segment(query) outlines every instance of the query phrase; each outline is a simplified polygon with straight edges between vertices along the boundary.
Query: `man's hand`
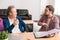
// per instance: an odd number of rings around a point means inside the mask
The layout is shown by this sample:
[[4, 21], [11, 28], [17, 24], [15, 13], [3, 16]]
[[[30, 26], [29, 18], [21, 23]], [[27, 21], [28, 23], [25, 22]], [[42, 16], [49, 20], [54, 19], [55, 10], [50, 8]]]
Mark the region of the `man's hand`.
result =
[[54, 37], [56, 33], [52, 33], [54, 34], [49, 34], [48, 37]]
[[19, 24], [19, 23], [18, 19], [15, 19], [13, 23], [14, 26]]
[[48, 24], [47, 23], [43, 23], [41, 24], [48, 27]]

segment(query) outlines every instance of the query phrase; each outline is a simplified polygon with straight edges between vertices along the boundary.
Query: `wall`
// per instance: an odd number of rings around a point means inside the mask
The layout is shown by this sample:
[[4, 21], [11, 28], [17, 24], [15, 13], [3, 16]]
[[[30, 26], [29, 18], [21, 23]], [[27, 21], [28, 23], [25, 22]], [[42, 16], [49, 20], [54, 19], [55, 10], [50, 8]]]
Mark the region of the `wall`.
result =
[[29, 14], [33, 15], [32, 16], [32, 19], [35, 20], [39, 20], [40, 16], [42, 13], [42, 12], [45, 8], [45, 6], [49, 4], [54, 5], [54, 0], [0, 0], [0, 9], [8, 9], [6, 8], [10, 5], [14, 5], [17, 9], [28, 9], [29, 10]]
[[55, 13], [56, 15], [60, 15], [60, 0], [55, 0]]
[[54, 2], [56, 1], [53, 0], [40, 0], [40, 7], [41, 5], [40, 10], [41, 15], [44, 10], [47, 4], [48, 5], [53, 5], [54, 7], [55, 3]]
[[40, 9], [39, 2], [41, 1], [37, 0], [0, 0], [0, 9], [8, 9], [6, 8], [10, 5], [14, 5], [17, 9], [28, 9], [29, 10], [29, 14], [33, 15], [32, 16], [32, 19], [35, 20], [35, 19], [39, 19], [39, 7]]

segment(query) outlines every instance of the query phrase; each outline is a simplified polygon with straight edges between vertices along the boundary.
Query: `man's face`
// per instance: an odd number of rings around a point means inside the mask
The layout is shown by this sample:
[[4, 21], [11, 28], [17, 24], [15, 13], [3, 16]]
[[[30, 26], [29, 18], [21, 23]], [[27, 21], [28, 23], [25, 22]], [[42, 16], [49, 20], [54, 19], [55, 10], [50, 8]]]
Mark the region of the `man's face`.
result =
[[10, 14], [13, 18], [16, 18], [17, 15], [16, 8], [12, 8]]
[[52, 15], [52, 11], [49, 11], [49, 8], [46, 8], [45, 11], [45, 15], [49, 16], [50, 18]]
[[45, 11], [45, 15], [49, 15], [50, 13], [49, 8], [46, 8]]

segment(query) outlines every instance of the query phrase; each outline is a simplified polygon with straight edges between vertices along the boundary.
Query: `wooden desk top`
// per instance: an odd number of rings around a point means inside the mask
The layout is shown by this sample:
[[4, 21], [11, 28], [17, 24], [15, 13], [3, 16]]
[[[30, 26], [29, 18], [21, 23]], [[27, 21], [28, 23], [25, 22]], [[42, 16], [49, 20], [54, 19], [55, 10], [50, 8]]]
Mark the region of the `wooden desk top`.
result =
[[22, 36], [24, 40], [60, 40], [60, 33], [56, 34], [54, 37], [48, 38], [42, 38], [36, 39], [34, 36], [33, 32], [27, 32], [23, 33], [19, 33], [15, 35]]

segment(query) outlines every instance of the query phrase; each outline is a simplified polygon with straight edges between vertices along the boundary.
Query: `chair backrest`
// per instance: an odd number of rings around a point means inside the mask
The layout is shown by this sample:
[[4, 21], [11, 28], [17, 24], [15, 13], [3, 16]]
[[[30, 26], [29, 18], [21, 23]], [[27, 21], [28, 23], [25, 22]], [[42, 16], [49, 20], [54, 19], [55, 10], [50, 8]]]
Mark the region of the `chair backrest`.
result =
[[17, 13], [19, 14], [16, 15], [22, 16], [26, 16], [27, 14], [27, 17], [29, 13], [27, 9], [17, 9]]
[[0, 18], [0, 31], [3, 31], [4, 29], [3, 20], [4, 19]]
[[59, 28], [60, 26], [60, 15], [56, 15], [59, 19]]

